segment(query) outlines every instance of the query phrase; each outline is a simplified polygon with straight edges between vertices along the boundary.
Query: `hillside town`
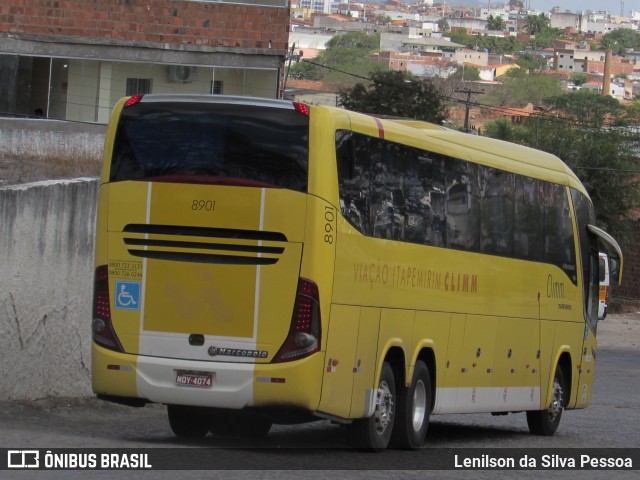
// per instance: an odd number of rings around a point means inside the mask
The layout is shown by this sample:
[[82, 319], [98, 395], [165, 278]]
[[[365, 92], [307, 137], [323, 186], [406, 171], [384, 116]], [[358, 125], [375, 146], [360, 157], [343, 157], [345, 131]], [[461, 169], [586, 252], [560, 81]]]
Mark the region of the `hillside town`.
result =
[[[311, 60], [324, 50], [327, 42], [336, 36], [348, 32], [363, 32], [380, 35], [380, 49], [372, 55], [372, 60], [383, 63], [391, 69], [405, 71], [420, 77], [447, 77], [460, 68], [477, 69], [478, 79], [467, 79], [479, 92], [486, 93], [499, 84], [503, 76], [511, 69], [518, 68], [517, 60], [524, 55], [539, 59], [543, 72], [560, 80], [567, 91], [582, 89], [609, 95], [622, 102], [633, 100], [640, 90], [640, 53], [631, 49], [615, 49], [607, 59], [607, 50], [601, 43], [604, 35], [619, 29], [637, 31], [640, 25], [640, 12], [631, 11], [625, 16], [606, 11], [590, 11], [572, 12], [556, 7], [549, 11], [529, 10], [521, 2], [497, 3], [475, 8], [454, 5], [446, 2], [409, 3], [392, 0], [382, 3], [335, 3], [300, 0], [292, 5], [289, 46], [295, 60]], [[293, 79], [288, 80], [287, 86], [307, 101], [330, 104], [335, 102], [335, 86]], [[481, 39], [510, 40], [516, 50], [498, 53], [482, 47]], [[555, 30], [558, 34], [550, 46], [536, 45], [536, 35], [541, 32], [540, 20], [546, 28]], [[477, 39], [472, 47], [456, 42], [456, 33]], [[512, 112], [513, 119], [533, 113], [535, 104]], [[450, 111], [452, 120], [460, 122], [460, 107], [453, 106]]]

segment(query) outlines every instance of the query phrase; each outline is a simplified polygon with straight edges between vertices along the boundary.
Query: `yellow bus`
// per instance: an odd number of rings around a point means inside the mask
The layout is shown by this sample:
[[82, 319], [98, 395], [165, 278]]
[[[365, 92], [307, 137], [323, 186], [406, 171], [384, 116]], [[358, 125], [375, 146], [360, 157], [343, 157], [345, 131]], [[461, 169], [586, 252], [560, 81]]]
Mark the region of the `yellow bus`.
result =
[[219, 96], [143, 95], [119, 100], [108, 127], [100, 185], [95, 264], [92, 360], [93, 389], [99, 398], [134, 406], [153, 402], [167, 405], [169, 425], [176, 436], [199, 437], [209, 434], [266, 435], [273, 424], [328, 419], [345, 425], [354, 444], [369, 449], [421, 447], [432, 413], [524, 412], [532, 434], [553, 435], [564, 409], [586, 408], [590, 401], [594, 376], [598, 304], [598, 251], [608, 251], [613, 279], [621, 276], [622, 254], [615, 240], [595, 226], [594, 210], [585, 188], [559, 158], [535, 150], [414, 121], [382, 119], [341, 109], [274, 100]]

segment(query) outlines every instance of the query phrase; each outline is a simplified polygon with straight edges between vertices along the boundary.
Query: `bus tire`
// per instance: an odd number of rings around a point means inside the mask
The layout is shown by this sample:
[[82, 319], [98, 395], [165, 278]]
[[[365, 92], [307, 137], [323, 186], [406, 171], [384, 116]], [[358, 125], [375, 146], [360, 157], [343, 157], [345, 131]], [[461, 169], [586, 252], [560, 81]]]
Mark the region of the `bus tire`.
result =
[[396, 400], [396, 392], [395, 379], [392, 367], [388, 362], [384, 362], [381, 371], [379, 384], [376, 393], [376, 402], [374, 412], [371, 417], [362, 419], [355, 420], [349, 427], [350, 442], [356, 447], [368, 450], [379, 451], [386, 449], [389, 444], [393, 430], [395, 418]]
[[169, 422], [171, 429], [176, 436], [180, 438], [188, 438], [193, 439], [202, 438], [207, 435], [209, 428], [208, 417], [202, 410], [196, 407], [190, 407], [179, 405], [168, 405], [167, 409]]
[[566, 404], [566, 385], [562, 368], [558, 365], [555, 372], [551, 405], [546, 410], [527, 411], [527, 422], [529, 429], [532, 434], [544, 436], [550, 436], [554, 434], [558, 427], [561, 419], [563, 409]]
[[418, 361], [415, 366], [410, 387], [398, 387], [396, 418], [391, 442], [394, 447], [408, 449], [417, 449], [421, 447], [426, 436], [432, 404], [431, 378], [429, 370], [424, 362]]
[[266, 416], [253, 413], [239, 414], [235, 424], [235, 431], [237, 436], [248, 439], [258, 439], [265, 438], [268, 434], [272, 426], [272, 420]]

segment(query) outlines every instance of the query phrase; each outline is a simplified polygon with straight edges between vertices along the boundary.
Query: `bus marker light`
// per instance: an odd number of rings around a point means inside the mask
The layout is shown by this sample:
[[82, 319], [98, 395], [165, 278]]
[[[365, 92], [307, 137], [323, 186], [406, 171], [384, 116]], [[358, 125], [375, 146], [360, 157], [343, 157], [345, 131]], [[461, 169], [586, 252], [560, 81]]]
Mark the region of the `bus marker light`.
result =
[[273, 377], [256, 377], [256, 382], [265, 383], [277, 383], [282, 384], [286, 383], [286, 379], [285, 378]]
[[134, 95], [127, 100], [124, 106], [125, 107], [129, 107], [136, 104], [140, 102], [143, 96], [144, 95], [137, 94], [139, 95]]
[[296, 111], [304, 115], [309, 116], [310, 110], [309, 111], [309, 106], [305, 104], [297, 102], [293, 102], [294, 107]]
[[127, 371], [131, 371], [133, 370], [132, 366], [126, 365], [109, 364], [107, 367], [108, 370]]

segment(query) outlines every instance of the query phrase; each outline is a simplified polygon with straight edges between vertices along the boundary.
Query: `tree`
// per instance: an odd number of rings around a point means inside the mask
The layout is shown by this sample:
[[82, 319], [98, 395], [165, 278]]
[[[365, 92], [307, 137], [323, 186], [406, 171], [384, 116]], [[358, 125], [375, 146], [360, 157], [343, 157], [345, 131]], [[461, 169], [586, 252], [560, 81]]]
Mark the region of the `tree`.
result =
[[448, 79], [457, 80], [468, 80], [466, 81], [475, 80], [480, 80], [480, 71], [477, 67], [469, 66], [462, 65], [456, 69], [456, 70], [453, 74], [449, 75]]
[[571, 79], [575, 86], [580, 86], [587, 82], [587, 74], [583, 72], [576, 72], [571, 75]]
[[539, 105], [543, 104], [545, 99], [551, 97], [563, 94], [562, 86], [560, 82], [557, 78], [539, 74], [527, 74], [520, 69], [511, 69], [502, 80], [502, 85], [486, 96], [486, 102], [496, 105], [515, 107], [523, 107], [530, 103], [534, 105]]
[[525, 53], [517, 59], [516, 63], [524, 72], [531, 73], [539, 72], [545, 69], [548, 61], [544, 58], [539, 56], [535, 56], [529, 53]]
[[516, 129], [507, 118], [503, 117], [493, 121], [487, 122], [484, 127], [484, 135], [489, 137], [511, 142], [516, 142]]
[[439, 30], [445, 32], [450, 30], [450, 26], [449, 23], [446, 18], [442, 17], [444, 18], [440, 18], [437, 23]]
[[545, 48], [552, 47], [557, 39], [563, 37], [561, 29], [548, 27], [537, 33], [534, 38], [531, 39], [529, 43], [535, 48]]
[[337, 35], [330, 39], [326, 44], [327, 51], [329, 51], [340, 48], [351, 48], [367, 50], [375, 50], [380, 48], [380, 39], [379, 35], [372, 35], [362, 32], [349, 32], [339, 35]]
[[336, 85], [353, 85], [359, 77], [366, 77], [373, 71], [378, 71], [387, 69], [386, 65], [371, 59], [371, 54], [379, 48], [379, 34], [370, 35], [364, 32], [351, 32], [341, 35], [337, 35], [327, 42], [325, 50], [311, 60], [303, 60], [293, 65], [289, 73], [289, 78], [297, 79], [322, 81]]
[[449, 37], [453, 43], [462, 44], [468, 48], [473, 49], [479, 37], [469, 34], [466, 29], [462, 28], [452, 28]]
[[371, 82], [367, 87], [362, 83], [357, 83], [353, 88], [341, 90], [339, 94], [339, 104], [347, 109], [370, 114], [387, 115], [395, 117], [401, 117], [440, 123], [446, 119], [446, 108], [441, 97], [440, 89], [434, 83], [427, 79], [419, 79], [404, 72], [398, 71], [388, 71], [384, 72], [377, 72], [371, 75]]
[[392, 20], [389, 16], [381, 15], [379, 15], [375, 17], [375, 23], [378, 25], [385, 25], [389, 24]]
[[543, 12], [538, 15], [527, 15], [525, 22], [524, 29], [531, 35], [535, 35], [542, 32], [547, 29], [550, 25], [550, 20]]
[[611, 48], [615, 54], [623, 54], [628, 49], [636, 50], [640, 48], [640, 33], [629, 28], [619, 28], [603, 35], [601, 45], [606, 48]]
[[506, 30], [506, 23], [503, 17], [497, 16], [489, 15], [487, 19], [486, 29], [494, 31], [502, 31]]
[[[629, 174], [639, 170], [637, 156], [640, 149], [640, 135], [635, 127], [639, 119], [640, 106], [625, 107], [610, 96], [604, 96], [588, 91], [582, 90], [547, 98], [545, 114], [529, 117], [521, 129], [510, 131], [511, 138], [520, 143], [552, 153], [564, 160], [576, 173], [587, 189], [596, 207], [597, 223], [619, 239], [626, 238], [628, 222], [623, 222], [640, 204], [640, 183], [637, 176]], [[484, 133], [496, 135], [505, 134], [499, 129], [486, 128]]]
[[522, 50], [523, 46], [516, 38], [515, 36], [502, 37], [490, 36], [483, 36], [476, 39], [478, 50], [485, 50], [492, 53], [499, 54], [511, 54], [517, 51]]

